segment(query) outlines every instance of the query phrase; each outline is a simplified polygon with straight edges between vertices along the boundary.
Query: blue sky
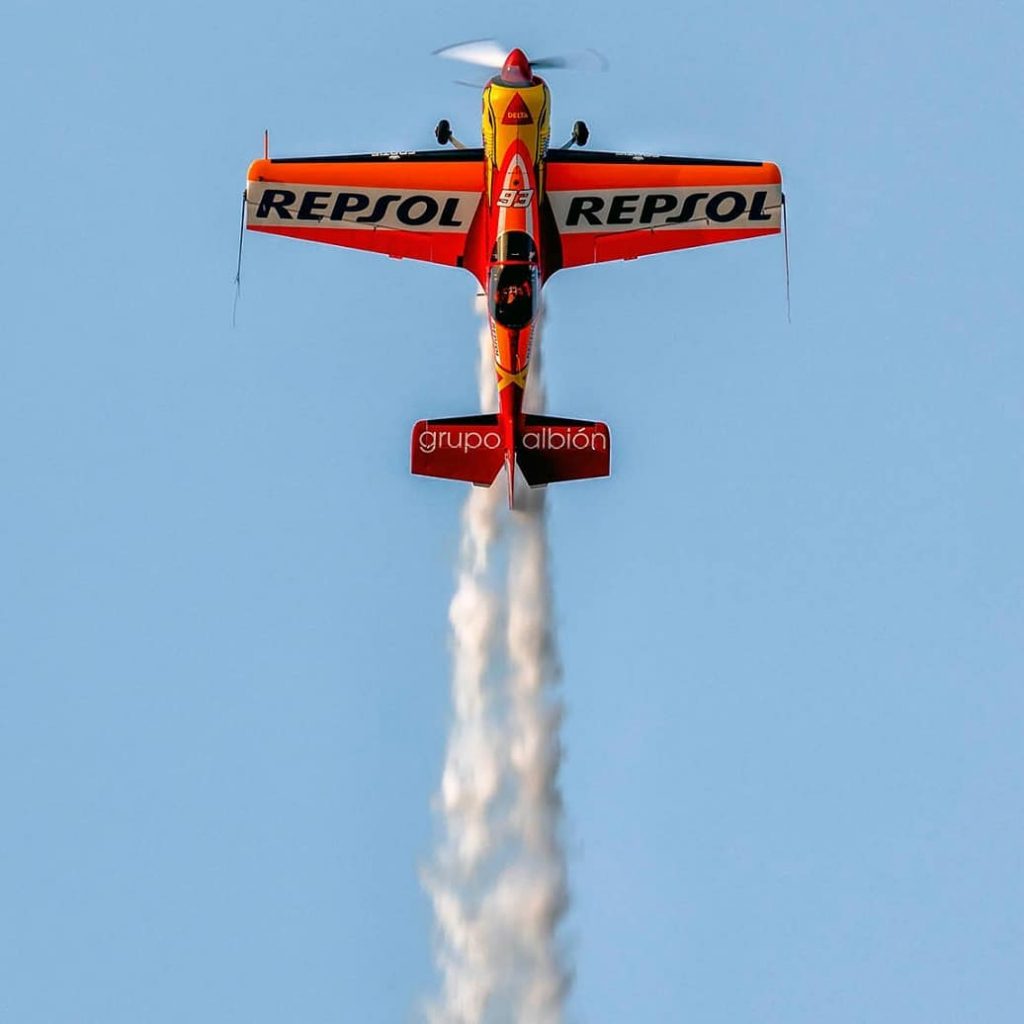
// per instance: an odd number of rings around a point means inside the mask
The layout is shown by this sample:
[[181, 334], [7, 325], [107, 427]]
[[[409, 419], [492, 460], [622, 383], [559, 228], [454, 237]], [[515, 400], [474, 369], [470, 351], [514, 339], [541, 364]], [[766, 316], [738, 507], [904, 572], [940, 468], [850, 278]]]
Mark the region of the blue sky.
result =
[[564, 784], [573, 903], [566, 930], [576, 974], [570, 1021], [1010, 1023], [1023, 1003], [1022, 544], [1024, 394], [1018, 230], [1023, 13], [1017, 5], [664, 3], [379, 5], [187, 3], [159, 7], [9, 2], [1, 66], [8, 201], [0, 257], [0, 473], [0, 1018], [21, 1024], [413, 1020], [433, 986], [430, 910], [416, 878], [434, 842], [431, 809], [448, 719], [447, 625], [462, 488], [407, 475], [408, 430], [416, 418], [473, 411], [477, 328], [468, 274], [276, 239], [248, 238], [238, 325], [230, 328], [239, 193], [266, 126], [277, 154], [430, 148], [439, 116], [473, 139], [480, 101], [428, 52], [448, 42], [491, 34], [536, 54], [593, 45], [610, 57], [606, 76], [553, 76], [555, 139], [584, 117], [594, 148], [771, 159], [782, 165], [790, 205], [793, 325], [786, 324], [781, 243], [765, 240], [565, 272], [550, 283], [546, 368], [551, 412], [609, 421], [616, 446], [612, 479], [551, 489], [551, 534], [566, 715]]

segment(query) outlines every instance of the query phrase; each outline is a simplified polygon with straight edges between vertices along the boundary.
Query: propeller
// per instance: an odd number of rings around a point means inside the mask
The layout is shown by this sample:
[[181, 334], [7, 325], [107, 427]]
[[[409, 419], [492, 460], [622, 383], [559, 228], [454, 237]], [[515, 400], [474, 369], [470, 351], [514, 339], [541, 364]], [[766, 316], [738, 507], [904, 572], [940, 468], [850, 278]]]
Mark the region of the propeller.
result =
[[[510, 48], [504, 47], [494, 39], [481, 39], [454, 44], [434, 51], [433, 55], [499, 71], [503, 67], [510, 52]], [[599, 72], [607, 71], [609, 65], [606, 56], [593, 49], [588, 49], [567, 54], [555, 55], [529, 61], [531, 67], [536, 70], [565, 69]]]

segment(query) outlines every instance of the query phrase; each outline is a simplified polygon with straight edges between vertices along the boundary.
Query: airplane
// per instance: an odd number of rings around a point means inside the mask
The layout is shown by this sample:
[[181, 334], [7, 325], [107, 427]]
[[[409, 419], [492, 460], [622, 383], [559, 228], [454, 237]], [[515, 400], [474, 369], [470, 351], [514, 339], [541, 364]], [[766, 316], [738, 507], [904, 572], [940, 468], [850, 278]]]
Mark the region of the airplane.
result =
[[489, 487], [505, 467], [509, 508], [514, 508], [516, 467], [530, 486], [610, 475], [610, 432], [603, 422], [524, 413], [523, 404], [542, 287], [558, 270], [781, 232], [784, 200], [780, 167], [768, 162], [584, 151], [590, 131], [578, 120], [567, 146], [550, 147], [551, 94], [538, 69], [567, 66], [562, 57], [530, 61], [519, 47], [505, 53], [491, 40], [453, 46], [437, 53], [500, 69], [483, 87], [482, 147], [469, 149], [453, 136], [447, 119], [435, 127], [439, 150], [270, 159], [265, 135], [263, 157], [250, 164], [244, 196], [245, 224], [249, 230], [433, 262], [470, 271], [487, 296], [499, 405], [495, 413], [417, 421], [411, 438], [411, 472]]

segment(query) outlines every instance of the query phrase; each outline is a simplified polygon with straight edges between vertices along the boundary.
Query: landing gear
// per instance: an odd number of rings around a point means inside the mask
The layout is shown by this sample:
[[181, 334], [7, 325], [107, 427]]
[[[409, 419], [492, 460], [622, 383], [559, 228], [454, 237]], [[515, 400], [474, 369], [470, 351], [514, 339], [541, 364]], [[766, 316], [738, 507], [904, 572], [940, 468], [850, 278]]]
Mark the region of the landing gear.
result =
[[465, 145], [456, 138], [452, 133], [450, 122], [446, 119], [441, 119], [435, 127], [435, 136], [439, 144], [443, 146], [449, 143], [456, 149], [466, 149]]
[[585, 122], [581, 120], [576, 120], [573, 125], [571, 139], [561, 148], [566, 149], [570, 148], [574, 145], [581, 146], [585, 146], [589, 138], [589, 130]]

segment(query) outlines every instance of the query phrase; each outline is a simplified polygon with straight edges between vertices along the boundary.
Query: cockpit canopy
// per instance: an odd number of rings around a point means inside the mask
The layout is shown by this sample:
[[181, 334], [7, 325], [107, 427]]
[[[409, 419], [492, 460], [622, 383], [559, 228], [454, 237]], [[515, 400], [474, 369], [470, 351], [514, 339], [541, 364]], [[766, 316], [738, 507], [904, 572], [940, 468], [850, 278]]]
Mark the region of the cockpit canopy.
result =
[[491, 255], [491, 262], [521, 261], [526, 262], [537, 262], [537, 253], [535, 243], [529, 234], [519, 231], [507, 231], [498, 237]]
[[538, 291], [536, 266], [521, 263], [494, 266], [491, 270], [488, 291], [490, 312], [496, 322], [507, 328], [520, 329], [527, 326], [533, 319], [536, 295]]

